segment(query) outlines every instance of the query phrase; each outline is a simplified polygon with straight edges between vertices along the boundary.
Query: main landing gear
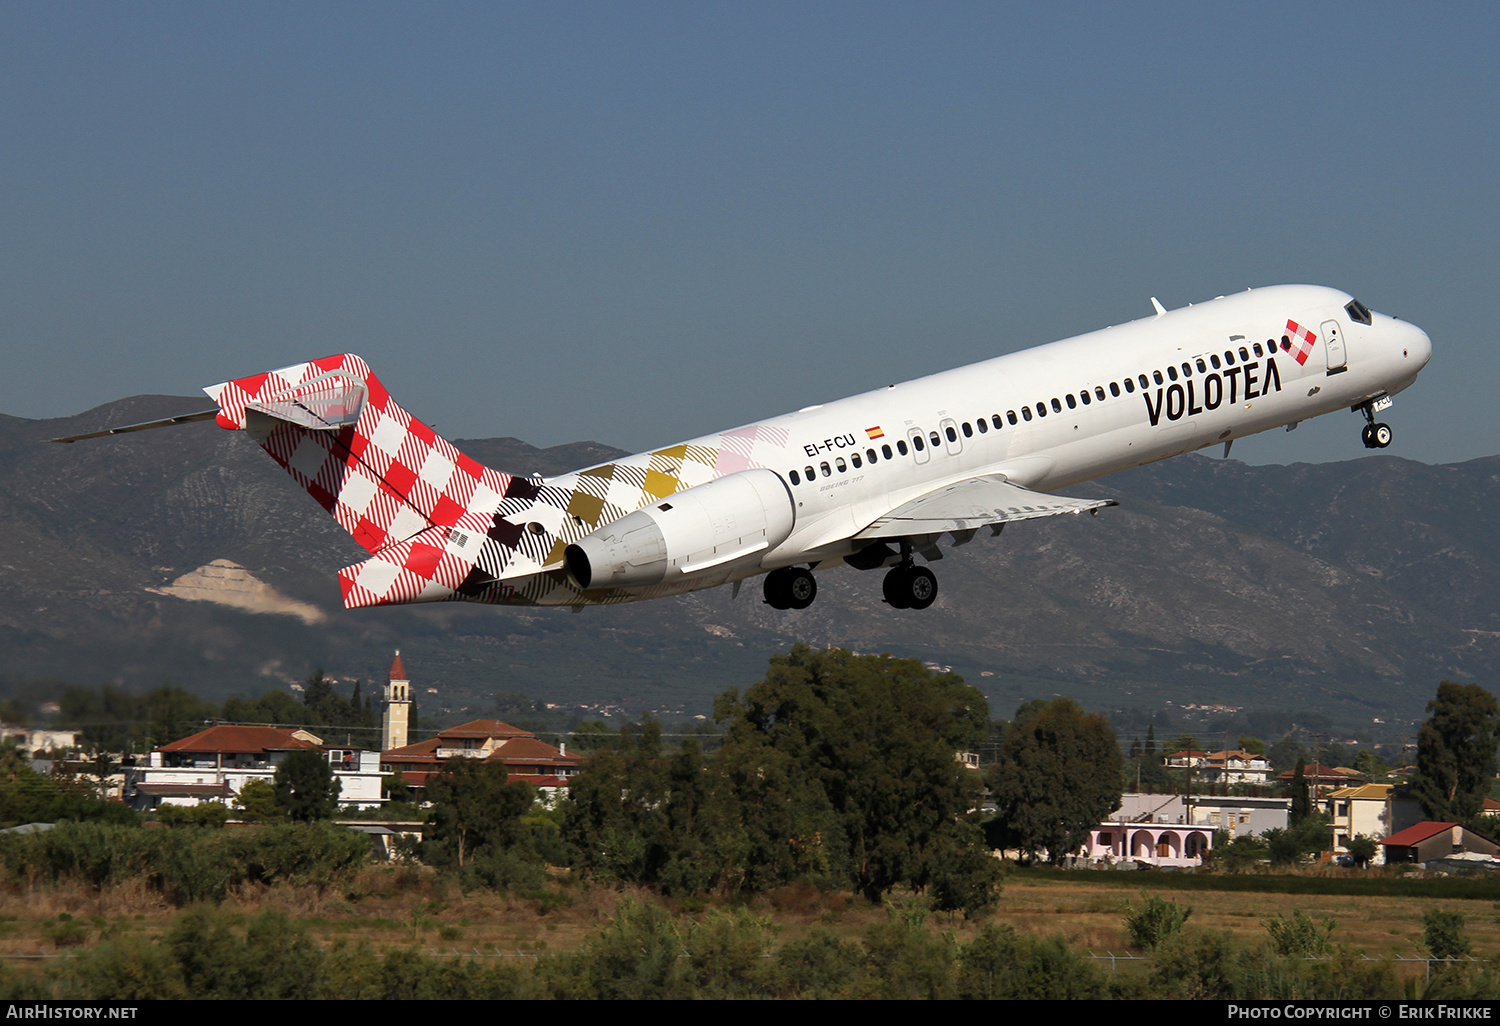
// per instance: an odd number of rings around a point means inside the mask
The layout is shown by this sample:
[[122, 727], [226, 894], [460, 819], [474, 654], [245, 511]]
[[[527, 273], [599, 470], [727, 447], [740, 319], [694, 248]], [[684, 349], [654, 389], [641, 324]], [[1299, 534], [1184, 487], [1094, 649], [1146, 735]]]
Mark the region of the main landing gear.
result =
[[[1370, 449], [1382, 449], [1387, 447], [1392, 443], [1393, 433], [1389, 425], [1374, 421], [1374, 401], [1363, 404], [1357, 408], [1364, 416], [1367, 422], [1361, 430], [1361, 439], [1364, 446]], [[1390, 406], [1388, 399], [1385, 405]]]
[[903, 563], [892, 568], [885, 576], [882, 587], [885, 601], [895, 609], [925, 609], [932, 605], [936, 598], [938, 587], [935, 575], [926, 567]]
[[764, 601], [777, 610], [809, 608], [816, 596], [818, 584], [810, 570], [800, 567], [786, 567], [770, 572], [764, 580]]

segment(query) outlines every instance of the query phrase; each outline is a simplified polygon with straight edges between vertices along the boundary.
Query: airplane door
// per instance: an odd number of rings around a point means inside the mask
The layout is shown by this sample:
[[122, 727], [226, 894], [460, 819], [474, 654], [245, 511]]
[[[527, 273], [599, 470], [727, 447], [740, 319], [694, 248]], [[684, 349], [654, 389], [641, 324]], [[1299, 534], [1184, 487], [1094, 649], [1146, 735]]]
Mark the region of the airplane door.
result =
[[1330, 320], [1322, 323], [1321, 328], [1325, 343], [1328, 369], [1328, 373], [1338, 373], [1347, 369], [1347, 359], [1344, 340], [1339, 324], [1336, 320]]
[[924, 465], [930, 458], [923, 429], [919, 427], [908, 428], [908, 440], [912, 450], [915, 463]]
[[945, 440], [945, 447], [948, 454], [956, 456], [962, 451], [962, 442], [957, 423], [951, 418], [943, 418], [939, 424], [940, 432]]

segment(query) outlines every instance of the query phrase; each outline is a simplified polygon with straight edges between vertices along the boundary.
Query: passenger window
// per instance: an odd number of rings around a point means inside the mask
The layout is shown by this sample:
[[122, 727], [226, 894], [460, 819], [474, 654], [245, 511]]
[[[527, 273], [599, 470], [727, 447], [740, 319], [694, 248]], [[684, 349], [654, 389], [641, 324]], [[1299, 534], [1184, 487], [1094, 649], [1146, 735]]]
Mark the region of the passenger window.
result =
[[1055, 397], [1051, 399], [1051, 405], [1054, 412], [1061, 412], [1062, 407], [1060, 401]]
[[[1007, 421], [1012, 425], [1017, 425], [1017, 415], [1015, 411], [1007, 411]], [[1029, 415], [1026, 419], [1030, 420]]]
[[820, 464], [822, 472], [825, 477], [828, 477], [832, 475], [832, 471], [829, 464], [826, 461]]
[[874, 464], [879, 461], [877, 459], [877, 452], [872, 448], [867, 450], [866, 455], [867, 459], [870, 464]]
[[852, 453], [850, 457], [850, 461], [854, 469], [858, 469], [862, 467], [861, 456], [857, 453]]
[[795, 486], [801, 484], [799, 472], [795, 470], [791, 470], [789, 476], [792, 485]]
[[1036, 411], [1040, 417], [1045, 417], [1047, 414], [1046, 406], [1044, 402], [1040, 402], [1036, 404]]
[[936, 449], [941, 446], [941, 439], [937, 431], [929, 431], [929, 438], [931, 446]]
[[969, 422], [963, 422], [962, 427], [963, 434], [967, 437], [972, 437], [973, 433], [973, 428]]
[[[953, 442], [957, 440], [957, 432], [951, 425], [945, 428], [945, 435], [950, 442]], [[936, 434], [933, 437], [935, 445], [939, 444], [936, 438]]]
[[1065, 396], [1066, 403], [1069, 409], [1076, 409], [1077, 404], [1073, 394], [1070, 393]]
[[[1119, 384], [1115, 382], [1111, 382], [1110, 387], [1110, 392], [1113, 397], [1118, 397], [1121, 395]], [[1129, 379], [1126, 379], [1127, 389], [1129, 384]]]
[[1153, 371], [1154, 382], [1159, 385], [1163, 384], [1163, 377], [1160, 370]]
[[916, 451], [920, 452], [925, 450], [925, 444], [921, 434], [912, 436], [912, 442]]
[[1178, 374], [1176, 368], [1170, 364], [1167, 369], [1168, 376], [1172, 381], [1176, 381], [1178, 378]]
[[835, 461], [836, 466], [839, 473], [843, 473], [847, 472], [848, 467], [843, 457], [837, 457]]
[[[893, 458], [891, 448], [889, 444], [882, 445], [881, 451], [885, 459], [889, 460]], [[905, 450], [903, 447], [901, 451], [904, 456]]]
[[1253, 345], [1254, 355], [1258, 358], [1264, 356], [1264, 352], [1261, 343], [1257, 342]]
[[1247, 362], [1251, 359], [1247, 347], [1241, 346], [1238, 351], [1242, 362]]
[[[1089, 391], [1086, 389], [1079, 393], [1079, 397], [1082, 401], [1084, 405], [1089, 405], [1092, 400]], [[1070, 406], [1071, 404], [1071, 398], [1070, 400]]]
[[976, 421], [976, 426], [981, 434], [988, 432], [988, 423], [985, 419], [981, 418]]
[[1206, 373], [1207, 369], [1204, 359], [1200, 357], [1196, 359], [1197, 370], [1201, 373]]
[[1281, 348], [1285, 351], [1290, 351], [1290, 342], [1288, 336], [1283, 335], [1281, 338]]
[[1022, 407], [1021, 414], [1024, 420], [1029, 422], [1033, 419], [1031, 408], [1029, 407]]
[[1134, 383], [1129, 377], [1124, 380], [1124, 388], [1127, 393], [1133, 393], [1135, 388]]
[[807, 466], [805, 469], [805, 476], [810, 482], [816, 478], [815, 469], [811, 466]]
[[1210, 356], [1210, 361], [1214, 369], [1221, 369], [1221, 362], [1219, 356], [1215, 354]]
[[1226, 366], [1232, 367], [1235, 363], [1234, 354], [1230, 351], [1225, 351], [1225, 353], [1223, 354]]
[[[1095, 396], [1100, 402], [1105, 401], [1106, 395], [1104, 388], [1101, 386], [1095, 386]], [[1118, 395], [1118, 388], [1115, 389], [1115, 394]]]
[[1149, 389], [1150, 385], [1150, 382], [1145, 374], [1140, 374], [1138, 377], [1140, 387], [1144, 389]]
[[1181, 366], [1182, 372], [1184, 377], [1191, 377], [1192, 373], [1191, 363], [1185, 362]]
[[898, 452], [903, 456], [908, 455], [908, 448], [906, 442], [903, 440], [899, 440], [896, 444]]
[[[992, 418], [993, 425], [998, 430], [1003, 427], [1003, 421], [1001, 415], [997, 413]], [[1013, 412], [1010, 415], [1010, 421], [1013, 425], [1015, 422], [1015, 416]]]

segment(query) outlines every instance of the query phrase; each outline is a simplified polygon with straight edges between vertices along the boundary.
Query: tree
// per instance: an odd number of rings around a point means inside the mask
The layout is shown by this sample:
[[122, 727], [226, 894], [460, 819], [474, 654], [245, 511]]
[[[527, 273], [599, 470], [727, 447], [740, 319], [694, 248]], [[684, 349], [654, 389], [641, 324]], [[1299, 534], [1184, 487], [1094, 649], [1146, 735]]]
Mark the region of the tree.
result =
[[1045, 848], [1051, 861], [1056, 862], [1079, 848], [1091, 828], [1119, 806], [1122, 759], [1113, 730], [1102, 716], [1084, 713], [1071, 699], [1059, 698], [1013, 722], [1007, 730], [1000, 759], [986, 775], [998, 809], [996, 839], [1004, 847], [1015, 847], [1034, 855]]
[[[839, 649], [816, 651], [799, 643], [790, 653], [773, 657], [766, 678], [741, 694], [729, 690], [716, 704], [716, 719], [729, 725], [721, 755], [750, 826], [750, 845], [789, 866], [804, 858], [820, 859], [834, 871], [846, 866], [857, 890], [873, 901], [899, 883], [925, 887], [932, 870], [931, 855], [951, 844], [974, 844], [972, 837], [954, 838], [961, 820], [977, 805], [979, 781], [954, 758], [985, 737], [990, 721], [984, 696], [954, 675], [932, 673], [917, 661], [858, 655]], [[1118, 778], [1118, 755], [1111, 778]]]
[[1434, 699], [1427, 704], [1429, 718], [1419, 730], [1416, 770], [1412, 787], [1429, 820], [1469, 823], [1479, 816], [1489, 783], [1496, 773], [1497, 740], [1500, 736], [1500, 709], [1493, 694], [1476, 684], [1463, 685], [1442, 681]]
[[310, 821], [331, 818], [336, 807], [341, 786], [323, 752], [317, 749], [300, 749], [289, 754], [278, 767], [274, 775], [272, 784], [277, 805], [294, 821]]
[[277, 803], [275, 791], [271, 783], [262, 779], [250, 779], [245, 782], [235, 799], [234, 804], [239, 811], [242, 819], [252, 822], [271, 822], [285, 819], [285, 814]]
[[1296, 764], [1290, 786], [1291, 805], [1289, 812], [1289, 824], [1294, 827], [1308, 820], [1312, 813], [1312, 803], [1308, 785], [1305, 775], [1305, 761], [1300, 757]]
[[535, 788], [523, 781], [510, 781], [504, 763], [474, 758], [458, 757], [447, 760], [440, 771], [428, 780], [426, 789], [433, 808], [423, 853], [429, 862], [464, 865], [482, 850], [503, 848], [515, 843], [518, 822], [535, 801]]

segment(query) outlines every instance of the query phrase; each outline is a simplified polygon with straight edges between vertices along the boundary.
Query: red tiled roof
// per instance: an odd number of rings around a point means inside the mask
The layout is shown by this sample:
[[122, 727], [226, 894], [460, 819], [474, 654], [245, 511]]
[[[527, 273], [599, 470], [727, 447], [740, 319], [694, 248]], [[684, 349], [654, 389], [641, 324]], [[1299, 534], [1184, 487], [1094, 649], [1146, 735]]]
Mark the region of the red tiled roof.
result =
[[1440, 822], [1424, 821], [1385, 838], [1380, 843], [1384, 845], [1409, 846], [1415, 845], [1442, 832], [1450, 830], [1459, 824], [1451, 822]]
[[408, 680], [400, 655], [399, 650], [396, 650], [394, 659], [388, 674], [388, 680]]
[[535, 737], [534, 733], [495, 719], [483, 719], [468, 722], [439, 731], [438, 738], [478, 738]]
[[299, 732], [289, 728], [229, 725], [216, 725], [191, 736], [172, 742], [159, 748], [161, 752], [244, 753], [321, 748], [320, 743], [295, 736]]

